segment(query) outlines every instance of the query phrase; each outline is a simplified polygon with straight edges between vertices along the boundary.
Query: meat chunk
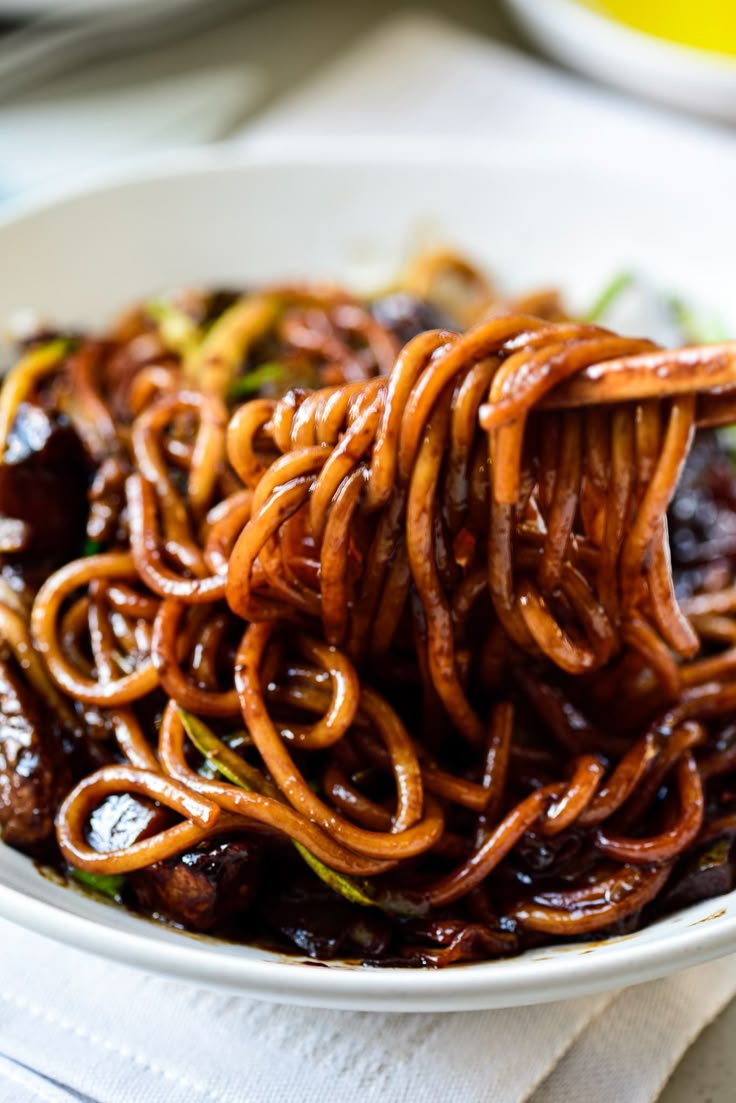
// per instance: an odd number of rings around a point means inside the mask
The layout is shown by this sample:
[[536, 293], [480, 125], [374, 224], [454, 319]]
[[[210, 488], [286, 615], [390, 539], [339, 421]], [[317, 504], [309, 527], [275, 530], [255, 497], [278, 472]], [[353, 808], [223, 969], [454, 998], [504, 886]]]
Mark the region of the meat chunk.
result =
[[161, 913], [173, 922], [191, 930], [208, 931], [225, 918], [245, 911], [252, 901], [258, 888], [261, 847], [257, 842], [238, 839], [205, 842], [192, 850], [175, 858], [159, 862], [133, 875], [130, 883], [139, 903], [146, 911]]
[[283, 889], [278, 890], [279, 878], [271, 878], [275, 882], [259, 908], [267, 927], [292, 947], [317, 960], [326, 960], [340, 957], [373, 960], [382, 956], [386, 951], [391, 938], [391, 924], [387, 917], [376, 909], [361, 907], [347, 902], [314, 878], [297, 874], [284, 879]]
[[163, 807], [144, 797], [137, 797], [127, 793], [121, 793], [108, 796], [90, 815], [87, 830], [87, 841], [92, 848], [103, 853], [126, 848], [138, 841], [156, 834], [170, 826], [170, 817]]
[[458, 326], [438, 307], [424, 300], [418, 299], [405, 292], [396, 292], [375, 300], [371, 306], [372, 314], [380, 324], [394, 334], [402, 346], [418, 334], [430, 329], [454, 329]]
[[695, 856], [687, 857], [679, 864], [667, 889], [658, 903], [667, 912], [688, 906], [698, 901], [729, 893], [733, 890], [736, 877], [736, 871], [734, 867], [733, 840], [726, 837], [716, 840]]
[[698, 591], [714, 591], [732, 584], [736, 568], [736, 469], [732, 458], [716, 432], [702, 430], [696, 437], [668, 514], [669, 531], [674, 579], [678, 596], [683, 599]]
[[85, 452], [77, 434], [61, 415], [48, 411], [37, 403], [25, 402], [19, 406], [0, 469], [0, 515], [7, 525], [14, 521], [22, 535], [21, 550], [25, 561], [42, 559], [53, 566], [79, 554], [83, 544], [87, 510], [88, 473]]
[[68, 776], [61, 752], [56, 742], [57, 736], [32, 694], [10, 662], [0, 658], [0, 833], [7, 844], [22, 850], [37, 850], [52, 837], [56, 810]]

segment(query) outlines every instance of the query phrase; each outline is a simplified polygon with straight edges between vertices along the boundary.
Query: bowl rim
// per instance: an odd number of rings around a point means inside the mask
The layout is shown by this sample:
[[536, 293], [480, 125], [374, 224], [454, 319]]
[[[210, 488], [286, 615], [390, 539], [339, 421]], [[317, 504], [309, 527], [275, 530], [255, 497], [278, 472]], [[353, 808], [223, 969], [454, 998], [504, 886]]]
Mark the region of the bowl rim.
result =
[[[653, 940], [637, 940], [637, 934], [591, 943], [544, 947], [544, 968], [531, 953], [497, 961], [474, 963], [444, 970], [376, 968], [334, 964], [324, 968], [309, 967], [303, 961], [274, 953], [264, 957], [212, 953], [205, 940], [167, 929], [166, 938], [149, 938], [150, 925], [142, 918], [139, 931], [125, 930], [92, 917], [22, 892], [0, 880], [0, 916], [39, 934], [101, 956], [167, 976], [276, 1002], [361, 1010], [404, 1011], [469, 1010], [548, 1002], [648, 981], [678, 969], [712, 960], [736, 948], [736, 914], [728, 915], [719, 905], [736, 898], [736, 892], [712, 899], [713, 913]], [[4, 231], [75, 202], [151, 182], [174, 182], [184, 175], [198, 177], [282, 166], [351, 166], [380, 163], [433, 164], [447, 155], [447, 142], [440, 149], [429, 139], [277, 139], [216, 148], [188, 150], [129, 161], [125, 167], [94, 174], [83, 181], [7, 206], [0, 216], [0, 248]], [[464, 164], [496, 166], [514, 161], [517, 167], [570, 168], [564, 158], [573, 155], [589, 172], [606, 172], [606, 158], [591, 164], [580, 149], [510, 143], [492, 146], [476, 140], [459, 139], [452, 143], [453, 155]], [[622, 167], [613, 155], [609, 164]]]
[[[663, 37], [630, 25], [603, 11], [591, 7], [579, 0], [545, 0], [546, 11], [542, 14], [536, 13], [538, 26], [549, 26], [553, 19], [576, 20], [580, 28], [575, 37], [580, 41], [584, 34], [605, 35], [614, 48], [636, 49], [638, 61], [646, 56], [650, 60], [655, 57], [663, 63], [696, 66], [701, 67], [704, 72], [718, 70], [720, 75], [733, 78], [736, 74], [736, 56], [725, 52], [692, 45]], [[536, 7], [535, 0], [506, 0], [510, 7], [524, 18], [530, 17], [529, 13]]]
[[[293, 166], [297, 168], [389, 165], [397, 163], [406, 166], [445, 164], [449, 159], [465, 167], [499, 168], [513, 161], [514, 167], [547, 172], [571, 171], [600, 175], [622, 171], [621, 151], [601, 143], [590, 157], [575, 133], [532, 139], [523, 136], [491, 142], [487, 136], [442, 135], [441, 143], [427, 134], [301, 134], [282, 132], [272, 135], [259, 133], [207, 145], [177, 147], [166, 151], [129, 154], [102, 167], [84, 166], [71, 178], [54, 179], [27, 192], [4, 196], [0, 205], [0, 232], [62, 206], [149, 183], [173, 181], [182, 177], [212, 176], [251, 169]], [[658, 135], [672, 156], [687, 155], [698, 160], [698, 177], [713, 167], [736, 182], [736, 147], [716, 128], [700, 127], [693, 119], [668, 119], [650, 121], [652, 137]], [[647, 165], [649, 175], [674, 189], [691, 187], [691, 181], [684, 172], [674, 177], [665, 162]]]

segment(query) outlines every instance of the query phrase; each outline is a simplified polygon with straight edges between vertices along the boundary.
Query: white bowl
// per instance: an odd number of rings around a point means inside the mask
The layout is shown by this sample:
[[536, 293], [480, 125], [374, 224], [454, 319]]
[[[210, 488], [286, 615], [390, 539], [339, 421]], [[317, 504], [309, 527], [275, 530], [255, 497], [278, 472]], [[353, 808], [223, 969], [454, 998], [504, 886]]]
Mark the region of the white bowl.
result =
[[[612, 272], [635, 265], [659, 284], [706, 301], [736, 325], [736, 221], [729, 217], [736, 175], [729, 161], [709, 177], [709, 202], [689, 210], [687, 182], [663, 167], [635, 177], [619, 164], [591, 166], [582, 155], [443, 144], [437, 149], [404, 141], [394, 144], [351, 143], [177, 158], [124, 181], [99, 187], [11, 217], [0, 224], [0, 319], [31, 305], [60, 321], [96, 324], [132, 300], [163, 287], [196, 283], [226, 284], [302, 275], [383, 278], [427, 239], [457, 246], [493, 268], [511, 288], [557, 281], [579, 302], [589, 302]], [[97, 954], [197, 983], [280, 1001], [361, 1009], [419, 1010], [492, 1008], [553, 1000], [646, 980], [736, 950], [736, 894], [706, 901], [627, 937], [601, 942], [540, 948], [510, 960], [469, 965], [443, 971], [370, 969], [338, 964], [320, 969], [279, 955], [178, 933], [43, 878], [28, 859], [0, 844], [0, 914], [31, 929]]]
[[676, 44], [630, 28], [571, 0], [505, 0], [519, 22], [540, 47], [562, 62], [594, 78], [665, 104], [730, 122], [736, 120], [736, 59], [726, 55]]

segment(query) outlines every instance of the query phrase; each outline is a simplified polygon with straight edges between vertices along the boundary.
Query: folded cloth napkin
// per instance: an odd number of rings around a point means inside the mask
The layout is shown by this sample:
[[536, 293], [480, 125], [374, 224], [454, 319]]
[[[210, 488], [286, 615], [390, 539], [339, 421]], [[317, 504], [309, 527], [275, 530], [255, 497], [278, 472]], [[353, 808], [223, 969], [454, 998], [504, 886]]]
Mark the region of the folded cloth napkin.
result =
[[678, 174], [696, 164], [701, 187], [710, 158], [736, 157], [736, 144], [729, 130], [623, 96], [433, 16], [415, 13], [394, 16], [364, 38], [357, 46], [289, 96], [281, 99], [235, 136], [236, 141], [268, 140], [325, 135], [429, 135], [444, 139], [461, 136], [494, 142], [554, 143], [557, 147], [582, 143], [592, 158], [599, 151], [649, 159], [678, 157]]
[[[653, 1103], [682, 1052], [736, 992], [736, 956], [618, 993], [585, 997], [551, 1005], [492, 1012], [393, 1015], [322, 1011], [271, 1005], [206, 991], [105, 962], [0, 922], [0, 1103], [91, 1101], [100, 1103], [338, 1103], [446, 1103], [447, 1099], [480, 1103]], [[585, 139], [593, 157], [598, 133], [629, 155], [645, 148], [678, 161], [679, 150], [697, 148], [700, 168], [734, 154], [718, 131], [685, 123], [605, 93], [498, 46], [429, 18], [403, 17], [390, 23], [294, 98], [277, 107], [245, 135], [247, 142], [294, 134], [390, 132], [472, 133], [489, 137]]]
[[482, 1103], [652, 1103], [674, 1064], [696, 1034], [736, 992], [736, 957], [619, 993], [579, 998], [562, 1003], [509, 1010], [450, 1014], [375, 1014], [278, 1006], [201, 990], [96, 959], [0, 922], [0, 1103], [15, 1103], [24, 1096], [60, 1103], [80, 1096], [104, 1103], [349, 1103], [445, 1103], [449, 1100]]
[[70, 79], [58, 80], [50, 97], [25, 97], [6, 106], [0, 113], [0, 197], [17, 195], [72, 179], [104, 164], [108, 168], [128, 157], [220, 139], [244, 113], [252, 97], [260, 92], [260, 74], [253, 69], [230, 67], [207, 68], [138, 82], [125, 77], [125, 67], [118, 67], [118, 78], [83, 95]]

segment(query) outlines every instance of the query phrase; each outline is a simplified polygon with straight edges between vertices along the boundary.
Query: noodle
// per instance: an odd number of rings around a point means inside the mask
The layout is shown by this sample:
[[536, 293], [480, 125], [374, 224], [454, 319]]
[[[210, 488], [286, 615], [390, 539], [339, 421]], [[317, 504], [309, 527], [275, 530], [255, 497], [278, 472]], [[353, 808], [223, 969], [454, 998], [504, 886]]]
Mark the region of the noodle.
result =
[[[206, 891], [215, 893], [227, 933], [284, 944], [298, 928], [315, 957], [326, 951], [324, 903], [344, 909], [342, 952], [366, 960], [434, 965], [518, 951], [538, 941], [614, 932], [655, 919], [712, 843], [736, 836], [736, 811], [728, 784], [735, 771], [736, 555], [680, 600], [672, 505], [700, 442], [736, 417], [736, 344], [669, 350], [566, 318], [557, 296], [548, 291], [505, 303], [464, 258], [437, 252], [412, 267], [399, 294], [421, 296], [422, 323], [404, 346], [376, 304], [360, 303], [339, 288], [283, 286], [240, 296], [192, 295], [132, 311], [105, 340], [61, 339], [29, 349], [7, 378], [0, 399], [0, 469], [12, 474], [14, 432], [30, 402], [47, 416], [64, 413], [82, 443], [90, 469], [87, 536], [93, 554], [36, 562], [28, 551], [32, 518], [4, 562], [23, 582], [0, 588], [1, 665], [52, 722], [56, 751], [68, 758], [51, 847], [68, 869], [124, 878], [123, 900], [182, 922], [180, 862], [211, 853]], [[249, 878], [250, 924], [223, 903], [238, 877]], [[100, 850], [91, 824], [115, 821], [108, 846]]]

